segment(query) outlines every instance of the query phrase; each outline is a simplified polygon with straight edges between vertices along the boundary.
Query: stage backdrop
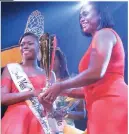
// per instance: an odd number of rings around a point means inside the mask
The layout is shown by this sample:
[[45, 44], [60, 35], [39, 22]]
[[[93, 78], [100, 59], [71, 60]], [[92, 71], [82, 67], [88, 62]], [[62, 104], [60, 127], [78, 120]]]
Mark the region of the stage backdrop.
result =
[[[68, 68], [70, 72], [70, 74], [77, 74], [78, 72], [78, 65], [81, 58], [88, 47], [91, 39], [83, 36], [80, 30], [79, 21], [79, 2], [2, 2], [2, 7], [1, 5], [2, 10], [1, 14], [2, 20], [1, 32], [2, 38], [1, 46], [2, 50], [2, 67], [4, 67], [7, 63], [12, 62], [21, 62], [21, 57], [18, 46], [18, 42], [20, 38], [20, 37], [24, 32], [25, 27], [28, 17], [34, 10], [38, 10], [44, 14], [44, 18], [45, 22], [44, 26], [45, 28], [45, 32], [48, 32], [52, 34], [56, 34], [58, 39], [58, 44], [66, 55], [68, 63]], [[127, 76], [128, 72], [127, 67], [127, 59], [128, 51], [127, 47], [128, 41], [127, 34], [128, 27], [127, 16], [127, 12], [128, 12], [127, 8], [128, 3], [126, 2], [105, 2], [105, 5], [109, 6], [110, 11], [113, 13], [114, 20], [116, 25], [115, 26], [115, 30], [117, 31], [121, 38], [123, 42], [125, 51], [125, 80], [127, 84]], [[78, 125], [81, 129], [80, 123]]]

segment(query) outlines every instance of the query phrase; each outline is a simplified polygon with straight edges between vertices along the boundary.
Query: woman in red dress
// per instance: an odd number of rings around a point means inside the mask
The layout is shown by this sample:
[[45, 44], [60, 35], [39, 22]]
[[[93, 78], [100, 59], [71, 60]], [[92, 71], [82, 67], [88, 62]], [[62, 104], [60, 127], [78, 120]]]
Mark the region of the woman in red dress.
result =
[[44, 134], [44, 130], [41, 126], [39, 122], [26, 103], [25, 100], [29, 99], [29, 98], [38, 96], [41, 91], [42, 88], [45, 87], [46, 82], [46, 78], [45, 71], [42, 69], [38, 67], [37, 61], [37, 57], [39, 45], [38, 37], [35, 35], [31, 33], [25, 33], [20, 40], [20, 48], [23, 60], [22, 67], [24, 71], [27, 75], [33, 85], [35, 89], [36, 90], [32, 92], [28, 91], [23, 92], [19, 92], [14, 83], [9, 73], [8, 68], [5, 68], [2, 74], [2, 80], [1, 97], [2, 95], [1, 101], [3, 105], [7, 105], [8, 107], [7, 111], [5, 113], [3, 118], [2, 119], [2, 134]]
[[113, 25], [112, 20], [109, 14], [102, 9], [101, 4], [103, 3], [91, 2], [85, 5], [81, 8], [80, 15], [80, 24], [83, 31], [85, 35], [92, 35], [92, 40], [88, 49], [82, 58], [79, 65], [79, 69], [80, 73], [76, 76], [67, 80], [55, 83], [46, 91], [42, 97], [42, 101], [53, 102], [58, 95], [63, 91], [67, 89], [73, 88], [84, 87], [84, 91], [86, 106], [88, 113], [87, 133], [90, 134], [127, 134], [127, 86], [124, 80], [124, 60], [125, 56], [122, 42], [119, 36], [113, 29]]

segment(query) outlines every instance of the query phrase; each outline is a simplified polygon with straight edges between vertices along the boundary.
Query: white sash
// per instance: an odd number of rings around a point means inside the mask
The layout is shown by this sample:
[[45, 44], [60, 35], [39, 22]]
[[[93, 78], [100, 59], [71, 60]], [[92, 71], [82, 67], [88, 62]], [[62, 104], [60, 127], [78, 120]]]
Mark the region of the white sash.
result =
[[[13, 81], [17, 88], [19, 92], [30, 91], [30, 90], [33, 91], [34, 89], [34, 88], [32, 84], [28, 78], [28, 77], [25, 73], [21, 66], [17, 63], [10, 63], [12, 64], [8, 64], [7, 66]], [[45, 133], [46, 134], [51, 134], [51, 130], [48, 123], [48, 120], [46, 116], [44, 118], [42, 115], [43, 110], [44, 110], [42, 105], [39, 102], [37, 98], [38, 97], [31, 97], [31, 98], [25, 101], [32, 112], [38, 120], [43, 129]]]

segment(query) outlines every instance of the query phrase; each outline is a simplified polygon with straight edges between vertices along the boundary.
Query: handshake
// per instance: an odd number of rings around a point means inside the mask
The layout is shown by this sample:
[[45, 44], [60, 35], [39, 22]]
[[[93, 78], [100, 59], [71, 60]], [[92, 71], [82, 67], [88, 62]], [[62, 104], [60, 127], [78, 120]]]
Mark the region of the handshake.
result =
[[55, 101], [57, 97], [60, 93], [61, 92], [60, 88], [60, 84], [58, 83], [56, 83], [54, 84], [48, 88], [49, 87], [45, 87], [42, 92], [39, 93], [38, 98], [39, 102], [43, 105], [44, 109], [46, 109], [48, 111], [52, 111], [54, 107], [55, 110], [56, 108], [56, 101]]

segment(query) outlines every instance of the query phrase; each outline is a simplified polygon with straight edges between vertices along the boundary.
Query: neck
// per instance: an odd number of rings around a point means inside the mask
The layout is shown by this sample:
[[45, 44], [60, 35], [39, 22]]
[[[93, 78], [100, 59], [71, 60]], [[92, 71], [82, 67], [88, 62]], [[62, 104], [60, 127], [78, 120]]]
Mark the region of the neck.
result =
[[22, 65], [27, 67], [31, 67], [35, 68], [38, 67], [37, 60], [23, 60], [23, 61]]
[[91, 33], [92, 37], [95, 35], [96, 31], [94, 31]]
[[92, 30], [91, 34], [92, 36], [92, 38], [99, 29], [100, 29], [98, 25], [98, 27], [96, 29]]

